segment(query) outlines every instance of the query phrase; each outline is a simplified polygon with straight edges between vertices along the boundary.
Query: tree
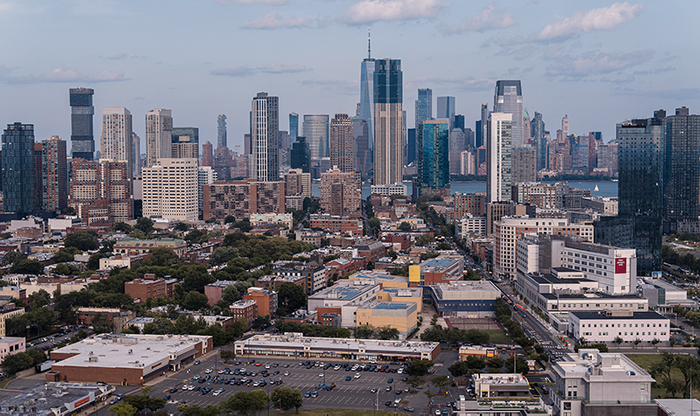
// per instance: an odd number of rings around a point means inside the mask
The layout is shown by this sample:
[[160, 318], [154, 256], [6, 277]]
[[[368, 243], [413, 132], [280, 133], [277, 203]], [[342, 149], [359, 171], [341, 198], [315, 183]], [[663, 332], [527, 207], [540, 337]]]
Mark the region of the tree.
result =
[[496, 356], [488, 360], [487, 365], [491, 368], [496, 368], [500, 369], [502, 368], [504, 364], [504, 360]]
[[293, 389], [287, 386], [280, 387], [276, 387], [271, 394], [271, 400], [275, 407], [285, 411], [291, 410], [293, 407], [298, 414], [299, 409], [303, 404], [303, 400], [301, 392], [298, 388]]
[[449, 368], [448, 366], [448, 370], [452, 375], [454, 377], [458, 377], [469, 373], [470, 369], [469, 364], [468, 366], [467, 361], [460, 361], [453, 363]]
[[375, 235], [377, 234], [381, 227], [381, 223], [379, 219], [376, 217], [370, 217], [368, 221], [369, 226], [372, 230]]
[[129, 395], [124, 397], [124, 402], [130, 405], [135, 407], [137, 411], [141, 411], [147, 408], [153, 411], [161, 409], [166, 406], [166, 400], [159, 398], [154, 398], [143, 394], [139, 395], [133, 394], [135, 395]]
[[413, 360], [406, 368], [404, 372], [410, 376], [422, 376], [428, 373], [428, 370], [434, 365], [434, 361], [421, 359], [419, 360]]
[[411, 376], [407, 379], [406, 383], [410, 386], [415, 389], [420, 385], [421, 381], [420, 377], [418, 376]]
[[301, 287], [293, 283], [284, 282], [279, 286], [278, 295], [279, 303], [290, 313], [301, 308], [306, 308], [308, 300], [306, 295]]
[[442, 241], [444, 242], [440, 242], [436, 247], [436, 250], [451, 250], [452, 248], [449, 243]]
[[614, 338], [613, 343], [617, 344], [618, 347], [621, 346], [619, 345], [625, 341], [619, 336], [618, 336]]
[[655, 346], [661, 342], [658, 338], [654, 338], [651, 342], [653, 346], [654, 345]]
[[54, 263], [58, 263], [71, 262], [74, 260], [75, 250], [78, 250], [73, 247], [68, 248], [64, 248], [57, 251], [51, 259]]
[[17, 251], [12, 250], [14, 251], [11, 251], [7, 252], [0, 262], [0, 266], [5, 266], [13, 264], [18, 260], [22, 260], [27, 258], [27, 254]]
[[447, 375], [439, 375], [437, 376], [436, 376], [431, 379], [431, 383], [439, 390], [437, 391], [442, 391], [444, 387], [448, 385], [450, 382]]
[[142, 232], [147, 235], [148, 234], [153, 230], [153, 222], [150, 218], [144, 217], [139, 217], [134, 228]]
[[96, 238], [94, 234], [86, 231], [77, 231], [70, 234], [66, 237], [64, 241], [64, 245], [66, 248], [70, 247], [74, 247], [82, 251], [95, 250], [99, 247]]
[[125, 403], [122, 403], [111, 406], [108, 410], [116, 416], [133, 416], [138, 410], [137, 408], [129, 404]]
[[[518, 356], [516, 362], [515, 373], [521, 373], [527, 375], [529, 371], [529, 367], [526, 358]], [[514, 367], [514, 357], [506, 359], [505, 365], [506, 371], [511, 372]]]
[[165, 247], [158, 247], [151, 250], [152, 257], [151, 258], [151, 264], [157, 266], [171, 266], [176, 264], [180, 261], [177, 255], [171, 248]]
[[4, 371], [11, 375], [13, 375], [19, 371], [29, 368], [33, 365], [33, 359], [28, 353], [24, 353], [20, 352], [20, 353], [8, 355], [4, 359], [0, 365]]
[[153, 322], [145, 324], [143, 330], [143, 334], [158, 334], [162, 335], [175, 333], [174, 329], [174, 325], [169, 320], [162, 318], [155, 318]]
[[237, 248], [233, 247], [219, 247], [214, 250], [210, 256], [209, 260], [211, 265], [217, 265], [227, 263], [235, 258], [239, 256], [239, 252]]
[[78, 275], [80, 274], [80, 270], [75, 266], [64, 263], [63, 263], [56, 265], [56, 266], [53, 271], [56, 274], [64, 276], [73, 276]]
[[683, 399], [688, 398], [687, 394], [691, 383], [697, 385], [700, 381], [700, 363], [696, 357], [689, 355], [678, 355], [675, 359], [675, 367], [679, 369], [682, 373], [684, 378]]
[[202, 240], [206, 238], [205, 234], [200, 230], [198, 229], [194, 229], [188, 233], [184, 238], [188, 243], [193, 244], [201, 242]]
[[222, 295], [222, 300], [228, 304], [230, 304], [237, 301], [241, 299], [241, 297], [240, 293], [235, 285], [229, 285], [223, 290]]
[[412, 227], [410, 223], [405, 221], [403, 221], [399, 224], [398, 229], [400, 231], [402, 231], [407, 232], [412, 230]]
[[101, 258], [105, 258], [109, 257], [107, 254], [99, 252], [98, 252], [91, 255], [90, 256], [88, 261], [87, 266], [89, 270], [95, 270], [99, 269], [99, 261]]
[[141, 388], [141, 393], [144, 395], [149, 395], [152, 390], [152, 386], [150, 386], [146, 385]]
[[112, 230], [126, 233], [127, 234], [131, 232], [132, 231], [132, 227], [128, 224], [124, 222], [115, 222], [112, 227]]
[[32, 310], [37, 309], [50, 304], [51, 296], [48, 292], [41, 288], [40, 290], [29, 295], [29, 305], [31, 306]]
[[430, 243], [435, 241], [433, 236], [429, 234], [423, 234], [416, 240], [416, 244], [420, 246], [424, 246]]
[[94, 330], [95, 334], [106, 333], [111, 333], [114, 329], [114, 325], [113, 321], [109, 319], [106, 315], [99, 313], [93, 317], [92, 325]]
[[475, 356], [468, 356], [466, 361], [465, 361], [470, 369], [475, 369], [480, 370], [484, 368], [485, 364], [484, 360], [482, 358]]
[[637, 338], [634, 341], [634, 345], [636, 346], [641, 343], [641, 339]]
[[189, 227], [186, 223], [180, 222], [179, 222], [172, 228], [176, 231], [179, 231], [184, 232], [188, 230], [189, 228]]
[[10, 269], [11, 273], [21, 274], [25, 274], [38, 275], [43, 273], [44, 269], [44, 264], [35, 259], [23, 259], [15, 262]]
[[374, 330], [371, 326], [367, 325], [362, 325], [355, 328], [355, 338], [364, 339], [368, 339], [373, 337], [375, 331]]
[[388, 326], [380, 328], [379, 328], [377, 332], [377, 338], [381, 340], [397, 340], [399, 337], [399, 332], [397, 328], [393, 328]]
[[201, 309], [207, 306], [208, 302], [208, 297], [203, 294], [193, 290], [188, 293], [185, 298], [182, 302], [183, 307], [189, 310], [196, 311]]

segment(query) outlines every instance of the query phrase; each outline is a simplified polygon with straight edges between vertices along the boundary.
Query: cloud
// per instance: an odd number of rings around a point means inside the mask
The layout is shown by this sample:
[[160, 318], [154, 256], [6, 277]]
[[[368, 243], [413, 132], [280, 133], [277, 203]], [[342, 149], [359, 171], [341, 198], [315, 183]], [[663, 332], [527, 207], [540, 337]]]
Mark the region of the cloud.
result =
[[631, 5], [627, 2], [622, 3], [616, 3], [608, 7], [594, 9], [584, 12], [578, 12], [573, 15], [562, 20], [546, 26], [542, 29], [537, 37], [538, 40], [550, 40], [567, 38], [592, 31], [601, 30], [611, 30], [628, 20], [633, 20], [639, 13], [642, 9], [644, 5], [638, 4]]
[[355, 95], [359, 90], [359, 82], [356, 80], [352, 81], [333, 79], [310, 79], [298, 82], [302, 85], [309, 86], [317, 86], [324, 90], [333, 91], [334, 94], [351, 95]]
[[600, 75], [612, 73], [649, 62], [653, 58], [654, 50], [642, 50], [640, 51], [630, 51], [613, 53], [592, 51], [587, 52], [578, 57], [563, 55], [556, 57], [554, 64], [546, 67], [546, 74], [550, 76], [561, 76], [573, 79], [579, 79], [594, 75]]
[[472, 91], [485, 91], [492, 90], [496, 80], [494, 79], [478, 79], [470, 77], [446, 78], [442, 77], [417, 77], [407, 82], [404, 86], [404, 90], [411, 90], [417, 88], [418, 85], [434, 84], [435, 85], [450, 85], [450, 88], [459, 90]]
[[242, 66], [231, 68], [221, 68], [210, 71], [211, 75], [227, 76], [234, 77], [245, 77], [254, 75], [258, 73], [276, 74], [295, 73], [310, 71], [313, 69], [304, 66], [290, 65], [285, 65], [276, 63], [272, 63], [264, 66], [255, 68], [248, 66]]
[[59, 83], [66, 82], [90, 82], [94, 83], [101, 82], [111, 82], [128, 80], [122, 71], [117, 71], [105, 70], [96, 74], [86, 75], [79, 73], [76, 69], [59, 67], [54, 69], [47, 73], [34, 75], [14, 76], [9, 74], [18, 68], [2, 66], [0, 69], [0, 83], [13, 84]]
[[495, 6], [492, 4], [483, 9], [479, 14], [463, 21], [456, 25], [449, 27], [445, 32], [449, 34], [457, 34], [467, 32], [482, 32], [510, 27], [511, 26], [516, 25], [516, 21], [514, 20], [512, 15], [501, 10], [495, 10]]
[[270, 30], [284, 28], [302, 28], [311, 26], [311, 20], [306, 18], [293, 18], [280, 20], [277, 13], [273, 11], [258, 20], [247, 22], [241, 27], [245, 29]]
[[424, 18], [434, 18], [441, 9], [449, 6], [440, 0], [362, 0], [351, 7], [344, 16], [344, 20], [348, 23], [354, 25], [365, 24], [380, 21], [395, 21], [412, 20]]

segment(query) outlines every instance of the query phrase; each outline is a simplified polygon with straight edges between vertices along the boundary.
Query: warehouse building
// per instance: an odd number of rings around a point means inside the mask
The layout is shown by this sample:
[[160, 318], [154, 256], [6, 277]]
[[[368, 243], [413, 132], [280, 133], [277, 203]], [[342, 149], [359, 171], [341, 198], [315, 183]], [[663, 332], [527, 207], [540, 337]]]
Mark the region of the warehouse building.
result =
[[58, 361], [46, 376], [47, 381], [77, 382], [140, 385], [166, 372], [179, 370], [185, 364], [210, 351], [213, 347], [213, 340], [212, 336], [103, 334], [90, 337], [79, 342], [51, 351], [51, 359]]
[[496, 314], [493, 305], [494, 301], [501, 297], [501, 292], [492, 282], [484, 280], [478, 281], [459, 281], [448, 284], [441, 284], [430, 286], [424, 286], [424, 297], [428, 299], [432, 302], [440, 316], [449, 316], [473, 318], [483, 318], [492, 317]]
[[379, 362], [396, 361], [406, 361], [414, 359], [424, 359], [435, 360], [440, 352], [440, 344], [434, 342], [363, 339], [339, 339], [316, 337], [306, 337], [301, 333], [285, 333], [284, 335], [264, 334], [255, 335], [247, 339], [234, 342], [235, 355], [239, 357], [257, 356], [262, 355], [268, 357], [278, 356], [299, 359], [345, 359], [359, 361], [371, 361], [375, 360]]

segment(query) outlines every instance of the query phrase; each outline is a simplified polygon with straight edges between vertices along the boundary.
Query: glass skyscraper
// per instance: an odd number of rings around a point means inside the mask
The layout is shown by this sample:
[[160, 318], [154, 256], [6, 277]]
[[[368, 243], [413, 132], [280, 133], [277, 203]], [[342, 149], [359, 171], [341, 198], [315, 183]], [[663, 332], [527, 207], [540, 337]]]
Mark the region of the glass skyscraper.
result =
[[301, 169], [305, 173], [310, 173], [310, 159], [308, 147], [306, 142], [306, 138], [302, 136], [297, 136], [296, 141], [292, 145], [290, 160], [290, 164], [292, 169]]
[[290, 142], [294, 144], [294, 142], [298, 136], [299, 115], [293, 112], [289, 114], [289, 128]]
[[227, 131], [226, 120], [227, 118], [225, 114], [220, 114], [217, 118], [217, 147], [227, 147]]
[[73, 88], [69, 90], [71, 111], [71, 146], [73, 158], [82, 158], [86, 160], [93, 160], [93, 154], [95, 149], [93, 131], [93, 122], [94, 108], [92, 104], [93, 89], [80, 87], [82, 88]]
[[676, 108], [675, 115], [667, 117], [666, 128], [666, 140], [664, 186], [664, 233], [673, 233], [679, 229], [689, 231], [687, 227], [683, 228], [682, 223], [697, 223], [700, 212], [698, 206], [700, 186], [700, 115], [690, 115], [687, 107]]
[[329, 151], [329, 115], [304, 115], [303, 120], [303, 130], [309, 150], [311, 160], [318, 159], [330, 156]]
[[432, 106], [432, 91], [429, 87], [424, 89], [418, 89], [418, 98], [415, 102], [415, 128], [419, 128], [418, 127], [422, 121], [429, 120], [433, 118]]
[[436, 118], [441, 119], [447, 119], [450, 131], [454, 128], [455, 110], [455, 97], [449, 96], [443, 97], [437, 97], [437, 113]]
[[512, 146], [520, 146], [527, 143], [523, 143], [523, 119], [524, 111], [522, 89], [520, 80], [500, 80], [496, 83], [493, 112], [512, 114]]
[[9, 124], [2, 134], [1, 144], [2, 184], [4, 211], [9, 212], [16, 212], [20, 214], [27, 214], [33, 212], [35, 205], [36, 180], [41, 181], [41, 176], [35, 179], [35, 164], [34, 157], [35, 147], [34, 126], [30, 124], [17, 123]]
[[374, 185], [383, 185], [401, 183], [403, 179], [403, 130], [404, 126], [402, 105], [403, 99], [402, 93], [403, 81], [400, 59], [381, 59], [376, 61], [374, 75]]
[[374, 82], [375, 62], [374, 58], [369, 57], [363, 60], [361, 65], [360, 88], [360, 108], [359, 115], [367, 122], [368, 128], [368, 148], [372, 151], [374, 142], [373, 137], [373, 123], [374, 101]]
[[249, 177], [262, 181], [279, 181], [279, 147], [278, 143], [279, 137], [279, 101], [278, 97], [270, 96], [265, 92], [259, 92], [252, 101], [251, 108], [251, 123], [250, 130], [251, 156], [249, 160]]
[[547, 168], [547, 141], [545, 135], [545, 124], [543, 121], [541, 113], [535, 112], [535, 115], [531, 122], [531, 133], [536, 151], [536, 171], [537, 171]]
[[421, 123], [418, 128], [418, 137], [417, 141], [418, 151], [417, 165], [418, 171], [418, 177], [422, 187], [438, 190], [444, 188], [449, 182], [449, 163], [448, 159], [449, 141], [449, 133], [447, 120], [426, 120]]

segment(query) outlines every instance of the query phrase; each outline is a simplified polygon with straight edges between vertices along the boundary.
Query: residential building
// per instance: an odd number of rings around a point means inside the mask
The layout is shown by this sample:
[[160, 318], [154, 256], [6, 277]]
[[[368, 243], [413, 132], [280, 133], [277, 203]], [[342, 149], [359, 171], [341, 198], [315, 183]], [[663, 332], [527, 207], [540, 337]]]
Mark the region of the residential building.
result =
[[349, 216], [335, 216], [328, 214], [311, 214], [310, 219], [312, 229], [313, 228], [321, 228], [332, 233], [349, 234], [353, 236], [363, 236], [364, 228], [362, 219], [347, 217]]
[[448, 154], [449, 156], [449, 136], [448, 123], [444, 120], [425, 120], [418, 127], [418, 154], [417, 158], [418, 174], [418, 179], [420, 186], [420, 194], [425, 187], [430, 191], [437, 191], [449, 186], [450, 176]]
[[523, 139], [523, 119], [524, 109], [521, 80], [499, 80], [496, 84], [494, 99], [494, 105], [492, 113], [499, 113], [510, 114], [511, 128], [512, 134], [509, 138], [513, 146], [520, 146], [524, 144]]
[[407, 186], [400, 182], [400, 183], [380, 185], [371, 185], [371, 194], [377, 194], [382, 196], [401, 195], [407, 195]]
[[180, 239], [166, 238], [144, 240], [133, 238], [124, 238], [115, 242], [112, 252], [129, 255], [137, 255], [147, 253], [156, 248], [161, 247], [166, 247], [172, 249], [181, 258], [187, 250], [187, 245], [185, 241]]
[[471, 214], [465, 214], [462, 218], [456, 219], [455, 224], [456, 229], [455, 231], [457, 236], [462, 239], [465, 239], [469, 236], [473, 236], [477, 235], [481, 236], [485, 236], [487, 231], [486, 222], [486, 216], [475, 216]]
[[353, 121], [347, 114], [339, 113], [330, 121], [330, 147], [329, 149], [331, 166], [337, 166], [341, 172], [350, 172], [354, 174], [355, 170], [354, 163], [354, 150]]
[[68, 175], [66, 149], [66, 142], [57, 136], [52, 136], [51, 139], [42, 142], [42, 161], [41, 165], [42, 171], [41, 179], [42, 187], [42, 196], [43, 208], [47, 211], [61, 211], [67, 207], [68, 199]]
[[507, 217], [493, 223], [494, 231], [494, 275], [501, 276], [515, 276], [516, 266], [517, 240], [525, 233], [538, 233], [552, 235], [560, 235], [581, 237], [588, 242], [593, 242], [593, 232], [594, 228], [592, 224], [571, 224], [565, 219], [553, 219], [518, 217]]
[[154, 109], [146, 113], [146, 162], [145, 167], [149, 168], [157, 163], [157, 159], [168, 158], [172, 158], [172, 150], [171, 146], [173, 123], [172, 112], [168, 109]]
[[486, 212], [486, 197], [483, 193], [471, 194], [463, 194], [458, 192], [453, 195], [454, 199], [454, 205], [455, 219], [463, 218], [467, 213], [475, 216], [485, 216]]
[[94, 145], [93, 126], [93, 122], [94, 108], [92, 104], [92, 98], [94, 94], [94, 89], [79, 87], [81, 88], [70, 88], [69, 95], [71, 110], [71, 153], [73, 158], [81, 158], [89, 161], [93, 160]]
[[567, 182], [558, 182], [553, 184], [534, 182], [523, 182], [513, 183], [512, 188], [512, 200], [519, 204], [529, 204], [544, 209], [556, 209], [560, 210], [564, 208], [564, 201], [566, 196], [569, 192], [569, 187]]
[[402, 92], [403, 84], [401, 66], [401, 61], [397, 59], [380, 59], [375, 61], [374, 80], [374, 100], [373, 117], [369, 127], [374, 129], [373, 140], [374, 160], [374, 184], [381, 185], [401, 183], [403, 179], [403, 112], [402, 105], [403, 101]]
[[236, 321], [243, 319], [246, 323], [248, 328], [250, 328], [258, 315], [256, 302], [253, 300], [240, 300], [232, 303], [229, 307], [230, 316]]
[[513, 184], [521, 182], [532, 182], [536, 181], [536, 148], [526, 145], [524, 146], [516, 146], [511, 148], [512, 171], [511, 182]]
[[[321, 208], [333, 215], [342, 215], [346, 212], [356, 212], [360, 210], [360, 206], [361, 190], [357, 183], [354, 172], [345, 172], [334, 166], [332, 169], [321, 174], [320, 193], [320, 200]], [[335, 204], [340, 204], [341, 209], [333, 213], [331, 207]], [[335, 194], [331, 191], [336, 190]]]
[[414, 125], [417, 129], [421, 122], [433, 119], [432, 102], [432, 91], [429, 87], [424, 89], [418, 89], [418, 97], [415, 103], [415, 123]]
[[2, 360], [9, 355], [15, 354], [26, 351], [26, 338], [22, 337], [0, 337], [0, 360]]
[[170, 284], [170, 293], [168, 289], [169, 285], [167, 279], [156, 279], [155, 274], [145, 274], [143, 279], [136, 279], [124, 283], [124, 293], [128, 295], [132, 298], [141, 302], [145, 302], [149, 298], [156, 299], [161, 297], [165, 298], [172, 297], [173, 293], [172, 292], [173, 286]]
[[249, 172], [248, 177], [262, 182], [275, 181], [279, 181], [279, 147], [278, 143], [279, 135], [279, 98], [275, 96], [270, 96], [265, 92], [260, 92], [253, 98], [251, 108], [251, 123], [250, 130], [251, 154], [249, 162]]
[[230, 215], [239, 221], [250, 217], [250, 213], [285, 213], [285, 195], [284, 182], [263, 182], [247, 179], [248, 180], [222, 182], [218, 181], [203, 187], [203, 196], [204, 202], [203, 219], [223, 219]]
[[[142, 385], [160, 376], [165, 372], [177, 371], [213, 349], [213, 340], [212, 336], [186, 335], [162, 335], [100, 334], [51, 351], [51, 358], [59, 361], [52, 366], [52, 371], [49, 375], [59, 380], [73, 382], [98, 382], [111, 384]], [[140, 363], [134, 363], [136, 357]]]
[[256, 302], [258, 316], [264, 316], [275, 317], [278, 306], [278, 292], [270, 291], [256, 287], [250, 287], [244, 295], [243, 293], [243, 300], [251, 300]]
[[208, 299], [208, 305], [213, 306], [223, 299], [223, 293], [226, 288], [236, 283], [236, 281], [220, 281], [218, 280], [213, 283], [208, 284], [204, 288], [204, 293]]
[[100, 143], [100, 158], [107, 160], [127, 162], [127, 166], [130, 172], [134, 172], [135, 162], [135, 158], [133, 142], [132, 116], [129, 110], [124, 107], [103, 107], [102, 128]]
[[17, 307], [14, 302], [8, 301], [2, 301], [0, 304], [0, 337], [6, 337], [6, 320], [25, 314], [25, 308]]
[[5, 212], [15, 212], [24, 215], [34, 212], [36, 196], [36, 185], [35, 159], [34, 126], [30, 124], [24, 124], [17, 122], [13, 124], [8, 124], [2, 135], [2, 151], [0, 156], [1, 160], [2, 178], [3, 206]]
[[83, 223], [88, 225], [101, 224], [111, 224], [115, 222], [125, 222], [134, 218], [133, 207], [131, 175], [126, 161], [113, 161], [109, 160], [89, 161], [79, 158], [73, 158], [71, 164], [70, 195], [68, 205], [74, 208], [78, 216], [82, 219]]
[[209, 167], [213, 167], [213, 145], [208, 141], [202, 145], [202, 159], [200, 165], [203, 166]]
[[675, 115], [669, 116], [666, 121], [666, 151], [664, 163], [664, 187], [663, 191], [664, 197], [664, 233], [673, 233], [680, 229], [689, 228], [685, 223], [692, 223], [697, 224], [700, 211], [698, 202], [700, 198], [700, 115], [690, 115], [687, 107], [676, 108]]
[[510, 200], [511, 196], [512, 174], [511, 144], [512, 124], [512, 115], [504, 113], [494, 112], [489, 115], [487, 131], [487, 202], [504, 202]]
[[217, 117], [217, 148], [222, 147], [228, 147], [227, 138], [227, 131], [226, 120], [227, 118], [225, 114], [219, 114]]
[[212, 166], [200, 166], [198, 169], [198, 210], [201, 212], [204, 206], [203, 191], [205, 185], [210, 185], [214, 183], [217, 179], [217, 172], [213, 170]]
[[292, 169], [284, 174], [286, 208], [292, 208], [296, 210], [302, 210], [304, 198], [311, 197], [311, 178], [310, 173], [306, 173], [299, 169]]
[[196, 221], [198, 217], [198, 159], [185, 159], [163, 158], [157, 160], [155, 164], [143, 169], [143, 215], [147, 217], [166, 218], [170, 220], [191, 221]]

